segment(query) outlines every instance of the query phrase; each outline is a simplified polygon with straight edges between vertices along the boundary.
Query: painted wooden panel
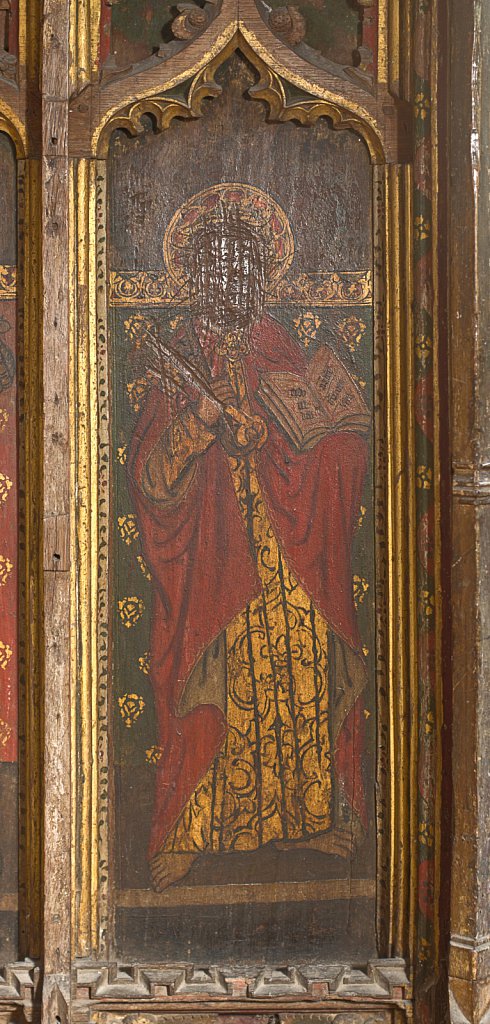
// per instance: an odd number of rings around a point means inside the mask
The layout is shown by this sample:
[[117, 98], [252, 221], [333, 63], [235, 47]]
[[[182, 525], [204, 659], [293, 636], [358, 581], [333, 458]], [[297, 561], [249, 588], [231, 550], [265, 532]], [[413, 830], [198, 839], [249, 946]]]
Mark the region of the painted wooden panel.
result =
[[[262, 105], [245, 97], [254, 75], [237, 56], [217, 76], [223, 90], [200, 121], [129, 141], [121, 133], [113, 143], [109, 169], [112, 441], [113, 445], [113, 686], [117, 942], [121, 954], [158, 958], [248, 958], [375, 954], [375, 826], [374, 555], [372, 429], [373, 396], [371, 170], [367, 150], [355, 134], [335, 134], [324, 120], [311, 129], [266, 124]], [[210, 386], [222, 404], [215, 414]]]
[[0, 219], [2, 226], [0, 241], [0, 803], [3, 825], [0, 836], [0, 956], [15, 959], [17, 924], [16, 914], [17, 896], [17, 854], [18, 776], [17, 761], [18, 739], [18, 667], [19, 647], [17, 603], [18, 599], [17, 426], [16, 277], [16, 174], [13, 148], [8, 138], [0, 133]]

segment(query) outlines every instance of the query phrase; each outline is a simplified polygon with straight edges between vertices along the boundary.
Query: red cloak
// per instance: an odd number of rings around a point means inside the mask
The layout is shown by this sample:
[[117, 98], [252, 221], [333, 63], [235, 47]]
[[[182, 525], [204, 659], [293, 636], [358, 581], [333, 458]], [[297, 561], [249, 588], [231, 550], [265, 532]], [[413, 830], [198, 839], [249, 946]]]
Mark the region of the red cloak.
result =
[[[222, 711], [214, 704], [201, 704], [179, 718], [177, 710], [187, 679], [207, 647], [260, 592], [260, 582], [233, 486], [226, 453], [218, 440], [199, 458], [194, 478], [180, 502], [166, 508], [146, 497], [140, 484], [147, 459], [170, 419], [169, 403], [155, 387], [143, 407], [133, 437], [128, 460], [129, 481], [139, 523], [145, 558], [152, 572], [153, 590], [150, 649], [150, 675], [154, 691], [162, 758], [158, 763], [150, 858], [159, 850], [187, 802], [219, 752], [228, 728]], [[267, 415], [269, 435], [265, 445], [256, 455], [257, 472], [266, 509], [288, 566], [333, 630], [356, 652], [360, 647], [352, 589], [351, 542], [358, 515], [367, 462], [367, 442], [361, 435], [344, 432], [328, 435], [307, 451], [297, 452], [271, 417]], [[243, 358], [252, 411], [265, 416], [264, 407], [255, 397], [261, 373], [276, 371], [306, 372], [305, 354], [280, 324], [267, 314], [253, 330], [250, 354]], [[348, 801], [365, 824], [365, 807], [360, 767], [361, 725], [359, 698], [343, 722], [336, 744], [335, 767]]]

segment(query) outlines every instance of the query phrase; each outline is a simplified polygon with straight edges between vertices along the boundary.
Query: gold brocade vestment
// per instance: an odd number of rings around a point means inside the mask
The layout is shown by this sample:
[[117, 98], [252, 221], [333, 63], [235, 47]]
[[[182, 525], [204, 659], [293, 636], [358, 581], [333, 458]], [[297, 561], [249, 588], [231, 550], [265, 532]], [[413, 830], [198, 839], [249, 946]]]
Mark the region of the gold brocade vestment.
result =
[[[255, 556], [263, 594], [249, 604], [226, 628], [226, 714], [228, 730], [223, 748], [193, 794], [165, 842], [163, 851], [179, 852], [252, 850], [273, 840], [299, 839], [330, 828], [332, 791], [328, 690], [328, 627], [286, 565], [264, 507], [252, 455], [241, 458], [228, 457], [237, 499]], [[239, 360], [229, 360], [228, 369], [238, 405], [248, 412], [244, 373]]]

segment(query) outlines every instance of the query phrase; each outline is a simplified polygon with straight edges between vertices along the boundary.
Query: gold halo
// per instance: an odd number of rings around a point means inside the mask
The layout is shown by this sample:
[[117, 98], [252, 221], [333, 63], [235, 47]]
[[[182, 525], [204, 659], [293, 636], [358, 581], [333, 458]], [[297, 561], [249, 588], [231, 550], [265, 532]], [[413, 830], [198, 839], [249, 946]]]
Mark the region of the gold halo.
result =
[[163, 247], [165, 263], [170, 276], [182, 289], [190, 278], [186, 269], [187, 256], [194, 233], [202, 227], [204, 221], [217, 221], [223, 208], [233, 206], [238, 210], [242, 220], [262, 233], [269, 249], [269, 267], [268, 278], [269, 284], [275, 284], [288, 270], [294, 255], [294, 239], [288, 219], [281, 206], [265, 192], [253, 186], [235, 182], [224, 182], [210, 187], [193, 195], [174, 214], [165, 232]]

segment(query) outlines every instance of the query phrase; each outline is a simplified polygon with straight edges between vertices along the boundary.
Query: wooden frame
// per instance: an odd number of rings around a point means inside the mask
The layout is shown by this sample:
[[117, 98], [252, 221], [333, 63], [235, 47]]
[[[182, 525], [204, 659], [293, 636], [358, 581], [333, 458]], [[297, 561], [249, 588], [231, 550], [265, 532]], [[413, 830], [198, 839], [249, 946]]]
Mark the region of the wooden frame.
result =
[[[72, 611], [77, 631], [72, 643], [72, 677], [80, 680], [73, 706], [74, 861], [72, 865], [74, 948], [79, 956], [96, 958], [78, 973], [78, 993], [89, 1014], [103, 1009], [102, 993], [116, 1001], [118, 994], [160, 1012], [167, 1006], [187, 1005], [194, 992], [219, 1001], [223, 1009], [247, 1005], [248, 999], [277, 992], [278, 1006], [290, 1007], [293, 996], [318, 1007], [321, 994], [324, 1010], [342, 1007], [342, 993], [352, 996], [347, 973], [337, 993], [337, 981], [319, 977], [306, 983], [294, 968], [267, 982], [261, 975], [245, 983], [208, 967], [203, 976], [176, 968], [151, 981], [138, 967], [125, 974], [115, 963], [101, 969], [110, 954], [110, 916], [108, 835], [107, 669], [106, 664], [107, 621], [105, 584], [108, 551], [107, 382], [107, 334], [104, 287], [105, 237], [105, 160], [110, 132], [121, 126], [132, 134], [139, 130], [139, 117], [150, 110], [162, 130], [176, 117], [199, 117], [203, 97], [213, 93], [214, 71], [238, 47], [260, 74], [254, 94], [268, 103], [272, 119], [312, 123], [318, 116], [328, 115], [337, 127], [353, 127], [366, 139], [375, 167], [375, 194], [377, 354], [382, 381], [377, 429], [387, 448], [377, 447], [387, 488], [378, 499], [378, 520], [387, 523], [386, 584], [389, 610], [387, 622], [378, 624], [378, 636], [386, 635], [388, 695], [387, 710], [389, 741], [381, 740], [380, 763], [388, 778], [398, 780], [390, 791], [389, 836], [379, 858], [389, 864], [388, 903], [389, 927], [383, 943], [390, 960], [369, 966], [362, 995], [367, 1007], [377, 1005], [373, 980], [380, 980], [393, 1011], [409, 1007], [410, 989], [402, 964], [414, 960], [416, 936], [416, 891], [409, 861], [416, 856], [418, 826], [415, 816], [414, 782], [418, 768], [418, 738], [405, 727], [409, 709], [417, 700], [417, 671], [410, 653], [416, 650], [417, 632], [415, 504], [417, 459], [414, 438], [411, 320], [412, 187], [410, 169], [402, 163], [410, 153], [406, 105], [391, 99], [383, 80], [374, 98], [354, 85], [341, 94], [331, 76], [303, 65], [268, 32], [252, 3], [237, 5], [226, 0], [208, 31], [173, 60], [102, 88], [88, 85], [88, 94], [72, 103], [72, 134], [75, 156], [71, 184], [72, 288], [78, 299], [72, 325], [72, 409], [72, 450], [79, 454], [71, 487], [81, 495], [80, 512], [72, 519], [72, 536], [77, 538], [77, 557], [73, 557], [72, 593], [79, 594], [79, 603]], [[284, 77], [312, 97], [288, 107], [282, 83]], [[183, 81], [190, 82], [186, 103], [165, 94]], [[423, 823], [431, 835], [438, 835], [435, 819]], [[95, 426], [101, 431], [98, 449]]]
[[[27, 158], [20, 228], [25, 257], [21, 288], [29, 406], [25, 437], [28, 595], [23, 610], [44, 634], [43, 717], [33, 714], [40, 701], [37, 673], [40, 633], [30, 636], [26, 696], [26, 791], [35, 786], [38, 794], [43, 770], [49, 821], [42, 844], [40, 815], [30, 821], [24, 872], [27, 911], [22, 951], [32, 956], [44, 953], [46, 1012], [64, 1016], [72, 1000], [75, 1016], [104, 1020], [109, 1013], [194, 1013], [266, 1012], [274, 993], [274, 1008], [294, 1020], [294, 1014], [334, 1014], [365, 1006], [365, 1020], [405, 1020], [413, 1006], [402, 957], [415, 984], [415, 1007], [420, 1020], [431, 1020], [434, 969], [439, 960], [438, 903], [440, 856], [442, 688], [441, 683], [441, 570], [438, 411], [437, 187], [429, 198], [420, 178], [439, 175], [436, 105], [439, 68], [434, 53], [439, 8], [436, 3], [388, 12], [385, 0], [379, 6], [378, 83], [371, 94], [354, 84], [341, 90], [329, 74], [307, 64], [270, 33], [250, 0], [225, 0], [207, 31], [175, 56], [102, 83], [98, 82], [98, 2], [46, 2], [43, 40], [46, 53], [55, 37], [59, 43], [56, 61], [45, 63], [41, 104], [41, 138], [27, 113], [28, 87], [38, 65], [36, 31], [27, 34], [27, 7], [21, 3], [21, 57], [29, 54], [29, 74], [20, 75], [17, 94], [2, 84], [1, 126], [15, 142], [19, 157]], [[390, 766], [397, 779], [390, 803], [390, 927], [384, 946], [392, 960], [373, 964], [361, 989], [353, 989], [348, 976], [304, 982], [294, 970], [275, 980], [230, 981], [209, 968], [205, 977], [190, 974], [154, 979], [142, 966], [127, 970], [107, 962], [108, 907], [105, 885], [99, 877], [108, 852], [100, 832], [106, 817], [106, 733], [98, 702], [101, 643], [95, 624], [104, 620], [103, 592], [96, 584], [106, 511], [106, 480], [95, 427], [106, 424], [106, 400], [100, 387], [106, 341], [104, 281], [104, 170], [109, 134], [118, 124], [137, 132], [139, 115], [152, 108], [163, 129], [173, 116], [198, 116], [200, 100], [212, 86], [213, 70], [237, 44], [260, 73], [258, 95], [267, 100], [272, 118], [296, 118], [306, 124], [325, 114], [339, 127], [353, 128], [366, 138], [375, 167], [379, 353], [386, 343], [386, 395], [377, 415], [389, 448], [387, 481], [388, 585], [389, 719], [406, 721], [410, 709], [418, 708], [418, 721], [391, 733]], [[428, 165], [411, 167], [410, 97], [414, 80], [431, 91], [432, 119], [419, 116], [430, 150]], [[417, 353], [422, 337], [432, 340], [433, 390], [425, 389], [418, 403], [436, 415], [434, 447], [416, 430], [415, 388], [427, 366]], [[7, 1015], [32, 998], [35, 974], [12, 967], [9, 991], [0, 987], [1, 1012]], [[431, 573], [417, 555], [417, 524], [428, 513], [434, 525], [435, 565]], [[400, 58], [400, 22], [405, 33], [412, 32], [415, 69]], [[285, 105], [282, 79], [301, 87], [309, 99], [290, 106]], [[41, 450], [37, 359], [42, 361], [45, 384], [43, 442]], [[185, 110], [164, 94], [181, 82], [192, 82]], [[55, 275], [69, 252], [69, 273], [60, 292]], [[44, 470], [42, 563], [40, 510], [36, 500]], [[435, 881], [433, 903], [419, 900], [420, 890]], [[41, 847], [47, 888], [41, 901]], [[432, 486], [416, 486], [419, 466]], [[41, 276], [35, 264], [41, 253], [41, 234], [44, 248]], [[405, 680], [402, 691], [395, 685], [394, 669]], [[56, 211], [61, 206], [69, 215], [60, 225]], [[32, 6], [34, 26], [40, 30], [39, 11]], [[428, 877], [414, 868], [429, 863]], [[66, 826], [71, 820], [71, 856]], [[392, 100], [396, 82], [402, 99]], [[42, 195], [44, 214], [36, 213]]]

